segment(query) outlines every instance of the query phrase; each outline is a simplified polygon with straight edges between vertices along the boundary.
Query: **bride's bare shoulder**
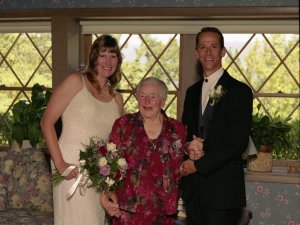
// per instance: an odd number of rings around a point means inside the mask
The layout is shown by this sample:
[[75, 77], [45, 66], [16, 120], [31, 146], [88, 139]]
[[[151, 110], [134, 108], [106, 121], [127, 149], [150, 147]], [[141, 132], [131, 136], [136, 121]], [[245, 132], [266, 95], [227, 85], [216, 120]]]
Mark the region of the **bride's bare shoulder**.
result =
[[117, 104], [119, 108], [120, 115], [124, 114], [123, 113], [123, 98], [121, 94], [119, 92], [115, 91], [114, 92], [114, 97]]

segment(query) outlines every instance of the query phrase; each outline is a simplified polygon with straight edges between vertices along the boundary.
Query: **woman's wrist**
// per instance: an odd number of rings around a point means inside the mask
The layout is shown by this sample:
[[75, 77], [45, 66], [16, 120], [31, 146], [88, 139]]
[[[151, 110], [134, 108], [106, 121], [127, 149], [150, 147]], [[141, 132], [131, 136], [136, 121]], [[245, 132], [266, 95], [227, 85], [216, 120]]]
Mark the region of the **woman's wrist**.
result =
[[190, 155], [188, 153], [188, 149], [190, 142], [186, 142], [184, 146], [183, 150], [186, 155]]

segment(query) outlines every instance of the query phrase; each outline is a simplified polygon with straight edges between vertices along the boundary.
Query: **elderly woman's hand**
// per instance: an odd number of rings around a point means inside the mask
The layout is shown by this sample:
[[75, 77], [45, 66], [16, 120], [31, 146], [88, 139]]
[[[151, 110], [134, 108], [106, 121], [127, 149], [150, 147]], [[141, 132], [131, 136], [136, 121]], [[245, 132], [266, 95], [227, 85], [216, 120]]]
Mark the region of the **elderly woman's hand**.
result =
[[181, 173], [181, 175], [184, 176], [194, 173], [197, 171], [193, 161], [189, 159], [185, 160], [181, 165], [181, 169], [180, 167]]
[[114, 216], [119, 218], [121, 214], [118, 203], [117, 202], [117, 198], [115, 194], [116, 193], [103, 191], [101, 192], [100, 193], [100, 202], [102, 206], [105, 210], [110, 216]]

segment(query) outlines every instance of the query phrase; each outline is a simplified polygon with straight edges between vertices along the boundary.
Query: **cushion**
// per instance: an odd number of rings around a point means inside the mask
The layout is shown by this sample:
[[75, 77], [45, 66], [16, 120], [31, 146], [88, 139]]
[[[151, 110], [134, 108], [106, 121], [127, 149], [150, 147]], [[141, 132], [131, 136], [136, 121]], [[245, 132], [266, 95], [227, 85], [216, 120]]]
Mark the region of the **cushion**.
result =
[[43, 149], [29, 148], [23, 150], [19, 152], [14, 152], [15, 156], [15, 165], [12, 169], [11, 176], [8, 177], [7, 188], [8, 193], [7, 196], [8, 199], [7, 208], [14, 209], [28, 209], [40, 211], [51, 212], [53, 211], [52, 204], [52, 195], [51, 174], [50, 169], [45, 157], [45, 153]]
[[2, 174], [0, 174], [0, 211], [4, 210], [6, 209], [7, 199], [7, 177]]
[[12, 168], [13, 168], [15, 164], [13, 159], [9, 153], [10, 152], [4, 151], [0, 151], [0, 211], [5, 210], [7, 205], [7, 187], [8, 177], [11, 176], [12, 172]]

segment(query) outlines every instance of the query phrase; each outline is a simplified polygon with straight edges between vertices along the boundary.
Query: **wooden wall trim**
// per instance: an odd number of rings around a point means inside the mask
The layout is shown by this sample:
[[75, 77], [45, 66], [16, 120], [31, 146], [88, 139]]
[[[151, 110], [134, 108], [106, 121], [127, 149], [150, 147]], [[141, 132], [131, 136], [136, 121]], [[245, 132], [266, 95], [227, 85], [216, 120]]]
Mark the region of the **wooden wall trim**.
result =
[[299, 19], [299, 7], [210, 7], [188, 8], [156, 8], [148, 7], [146, 8], [97, 8], [57, 9], [53, 9], [7, 10], [0, 10], [0, 21], [19, 20], [48, 19], [56, 15], [63, 15], [83, 19], [107, 19], [111, 20], [118, 19]]
[[70, 72], [74, 71], [78, 68], [79, 64], [80, 56], [79, 50], [80, 46], [80, 26], [78, 21], [67, 16], [63, 15], [57, 15], [52, 17], [52, 67], [53, 83], [53, 87], [56, 87]]

